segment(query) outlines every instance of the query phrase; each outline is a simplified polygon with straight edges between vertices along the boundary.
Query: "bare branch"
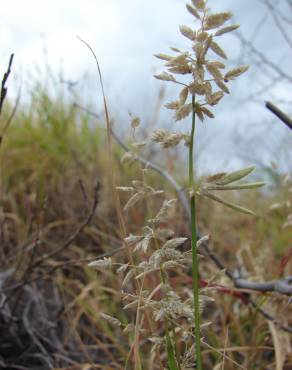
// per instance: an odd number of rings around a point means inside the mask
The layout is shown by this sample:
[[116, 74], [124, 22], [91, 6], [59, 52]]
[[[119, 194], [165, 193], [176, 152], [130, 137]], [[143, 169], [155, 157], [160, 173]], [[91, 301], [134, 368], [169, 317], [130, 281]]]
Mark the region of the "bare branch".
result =
[[254, 290], [262, 292], [268, 292], [272, 291], [277, 292], [283, 294], [291, 295], [292, 293], [292, 276], [286, 278], [274, 281], [269, 282], [257, 283], [259, 282], [254, 282], [242, 279], [234, 279], [235, 286], [238, 288], [245, 289]]
[[263, 53], [256, 49], [254, 45], [243, 37], [239, 32], [235, 33], [234, 33], [242, 43], [245, 46], [249, 48], [251, 52], [261, 60], [266, 66], [270, 67], [273, 71], [277, 73], [278, 76], [285, 79], [290, 82], [292, 82], [292, 77], [288, 74], [281, 70], [278, 65], [273, 62], [269, 59]]
[[8, 67], [6, 72], [4, 73], [1, 85], [0, 100], [0, 114], [1, 114], [4, 102], [5, 99], [7, 94], [7, 90], [6, 83], [11, 72], [12, 63], [13, 63], [14, 54], [11, 54], [10, 57]]
[[267, 101], [266, 104], [266, 108], [268, 109], [278, 117], [285, 125], [292, 130], [292, 119], [289, 117], [276, 106], [272, 103]]
[[291, 49], [292, 47], [292, 42], [290, 37], [281, 23], [279, 19], [278, 12], [277, 14], [275, 5], [273, 5], [267, 0], [264, 1], [264, 2], [269, 9], [271, 13], [273, 18], [276, 25], [283, 37], [286, 42], [289, 46]]

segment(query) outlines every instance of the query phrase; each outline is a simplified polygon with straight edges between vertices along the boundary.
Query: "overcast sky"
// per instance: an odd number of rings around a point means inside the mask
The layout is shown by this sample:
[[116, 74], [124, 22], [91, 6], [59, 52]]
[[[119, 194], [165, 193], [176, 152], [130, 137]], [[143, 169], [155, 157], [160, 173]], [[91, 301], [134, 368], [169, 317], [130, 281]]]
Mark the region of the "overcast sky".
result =
[[[56, 76], [61, 73], [65, 80], [78, 81], [82, 97], [82, 104], [89, 104], [97, 109], [100, 99], [94, 62], [88, 50], [75, 36], [78, 36], [87, 41], [95, 51], [101, 66], [106, 89], [113, 115], [117, 121], [125, 119], [129, 111], [148, 120], [153, 114], [161, 82], [155, 80], [152, 76], [154, 72], [161, 71], [161, 63], [152, 56], [156, 53], [163, 52], [168, 53], [168, 46], [185, 47], [187, 43], [177, 30], [180, 24], [192, 25], [192, 18], [185, 8], [185, 1], [175, 0], [30, 0], [23, 1], [11, 0], [2, 4], [0, 18], [1, 27], [0, 40], [1, 72], [3, 72], [11, 52], [15, 53], [14, 73], [17, 78], [10, 93], [12, 98], [21, 76], [25, 99], [25, 86], [29, 84], [28, 71], [39, 79], [48, 64]], [[199, 133], [201, 137], [200, 144], [204, 148], [203, 163], [209, 168], [237, 165], [237, 156], [246, 154], [246, 160], [260, 152], [263, 157], [259, 159], [267, 164], [273, 159], [285, 167], [284, 159], [274, 158], [271, 154], [274, 150], [280, 158], [277, 147], [283, 138], [290, 134], [284, 125], [279, 124], [264, 107], [264, 102], [267, 98], [277, 102], [291, 114], [291, 84], [286, 81], [271, 84], [271, 79], [277, 80], [277, 74], [273, 68], [259, 68], [258, 59], [248, 53], [248, 49], [242, 50], [236, 37], [227, 35], [222, 38], [223, 48], [227, 51], [232, 66], [238, 62], [251, 65], [250, 71], [231, 86], [232, 97], [226, 97], [223, 103], [216, 110], [216, 120], [208, 122]], [[262, 0], [210, 0], [209, 5], [214, 11], [231, 10], [234, 14], [234, 21], [241, 24], [241, 32], [248, 41], [253, 41], [258, 49], [270, 60], [292, 77], [291, 49], [277, 28], [273, 18]], [[286, 0], [282, 0], [278, 7], [288, 18], [292, 19], [292, 8], [286, 7]], [[158, 125], [164, 125], [172, 120], [170, 114], [163, 109]], [[177, 93], [175, 87], [165, 85], [166, 91], [165, 103]], [[176, 124], [176, 130], [188, 128], [187, 124]], [[117, 122], [118, 127], [126, 127], [125, 123]], [[241, 146], [249, 149], [247, 153], [242, 152]], [[262, 135], [254, 142], [255, 133]], [[254, 95], [251, 102], [250, 95]]]

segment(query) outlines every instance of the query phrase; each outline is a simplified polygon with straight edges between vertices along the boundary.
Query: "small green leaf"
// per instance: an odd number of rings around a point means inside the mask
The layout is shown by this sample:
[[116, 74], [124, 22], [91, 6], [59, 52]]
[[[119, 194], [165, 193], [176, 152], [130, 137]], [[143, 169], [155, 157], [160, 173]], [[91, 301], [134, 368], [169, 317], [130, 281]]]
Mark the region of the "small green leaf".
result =
[[219, 191], [224, 190], [224, 191], [229, 190], [238, 190], [249, 189], [253, 189], [261, 187], [265, 185], [265, 183], [263, 182], [253, 182], [255, 183], [250, 183], [234, 185], [207, 185], [206, 188], [208, 190], [215, 190]]
[[166, 333], [166, 343], [168, 362], [169, 370], [179, 370], [176, 362], [174, 350], [173, 345], [171, 341], [168, 330]]
[[205, 191], [201, 193], [201, 194], [207, 197], [224, 205], [239, 212], [250, 215], [257, 216], [254, 212], [248, 209], [229, 202], [217, 196], [206, 191]]

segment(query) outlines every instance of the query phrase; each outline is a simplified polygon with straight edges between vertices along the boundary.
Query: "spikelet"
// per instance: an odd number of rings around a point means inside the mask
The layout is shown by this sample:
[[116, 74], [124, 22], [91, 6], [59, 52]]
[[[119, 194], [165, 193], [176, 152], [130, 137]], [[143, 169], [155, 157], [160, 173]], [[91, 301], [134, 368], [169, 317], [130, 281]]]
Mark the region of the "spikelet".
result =
[[165, 140], [169, 134], [169, 131], [165, 129], [157, 129], [153, 131], [152, 136], [152, 141], [160, 143], [161, 142]]
[[173, 75], [172, 75], [168, 73], [164, 72], [158, 75], [154, 75], [155, 78], [161, 80], [166, 81], [170, 81], [174, 82], [176, 81]]
[[137, 244], [134, 250], [134, 252], [141, 250], [145, 253], [146, 253], [150, 245], [151, 241], [153, 238], [153, 233], [151, 229], [150, 230], [150, 231], [146, 233], [146, 234], [142, 240]]
[[223, 13], [212, 14], [207, 16], [205, 20], [204, 27], [205, 30], [209, 30], [217, 28], [221, 26], [228, 20], [232, 17], [232, 13], [230, 12], [221, 12]]
[[127, 285], [132, 279], [135, 275], [136, 273], [135, 269], [130, 269], [126, 275], [122, 283], [122, 285], [123, 287]]
[[125, 212], [126, 211], [133, 207], [137, 202], [144, 198], [144, 194], [142, 192], [138, 192], [134, 194], [128, 201], [124, 207]]
[[179, 109], [181, 105], [180, 101], [173, 101], [175, 102], [170, 102], [166, 104], [165, 105], [166, 108], [169, 109], [175, 109], [173, 110]]
[[169, 68], [169, 71], [175, 74], [179, 74], [183, 75], [191, 73], [191, 68], [189, 64], [187, 63], [180, 63], [182, 64], [175, 65]]
[[218, 104], [221, 99], [222, 99], [224, 95], [222, 91], [217, 91], [219, 92], [216, 92], [206, 97], [206, 101], [207, 101], [209, 105], [213, 106]]
[[155, 218], [148, 220], [148, 222], [153, 223], [160, 223], [165, 222], [168, 220], [169, 216], [169, 210], [174, 207], [173, 206], [176, 201], [176, 199], [173, 199], [169, 200], [164, 200], [164, 201], [159, 211], [155, 217]]
[[209, 242], [210, 240], [210, 235], [207, 235], [202, 237], [197, 241], [196, 245], [198, 249], [199, 247], [200, 249], [200, 246], [204, 244]]
[[151, 256], [149, 260], [149, 265], [154, 267], [152, 268], [160, 268], [162, 264], [163, 263], [167, 261], [178, 261], [183, 260], [183, 254], [177, 250], [173, 248], [162, 248], [164, 249], [159, 249], [154, 252]]
[[209, 63], [207, 63], [206, 66], [207, 69], [210, 74], [217, 80], [223, 80], [223, 76], [220, 71], [216, 66], [216, 65]]
[[212, 84], [208, 81], [204, 83], [205, 93], [205, 95], [209, 95], [212, 94]]
[[182, 35], [193, 41], [196, 39], [196, 33], [189, 27], [185, 25], [181, 25], [180, 27], [180, 31]]
[[198, 117], [201, 121], [202, 123], [204, 120], [204, 116], [201, 106], [199, 104], [195, 104], [195, 113], [196, 113]]
[[205, 95], [206, 93], [206, 85], [202, 83], [196, 82], [192, 82], [189, 86], [189, 90], [191, 94], [196, 95]]
[[178, 56], [174, 58], [172, 58], [168, 63], [167, 61], [166, 66], [168, 66], [168, 70], [173, 73], [180, 74], [186, 74], [191, 73], [191, 68], [189, 63], [188, 62], [188, 58], [189, 54], [186, 52], [187, 53], [182, 53]]
[[184, 87], [181, 91], [179, 95], [179, 102], [181, 106], [185, 104], [188, 96], [189, 90], [190, 89], [186, 86], [187, 87]]
[[249, 69], [249, 66], [242, 66], [231, 70], [224, 75], [224, 81], [227, 82], [234, 79], [244, 73]]
[[117, 269], [117, 273], [120, 274], [124, 273], [128, 268], [129, 266], [128, 262], [127, 264], [123, 264]]
[[131, 121], [131, 127], [134, 129], [140, 126], [141, 121], [139, 117], [133, 117]]
[[184, 139], [184, 134], [178, 133], [171, 133], [166, 130], [155, 130], [152, 136], [152, 141], [160, 143], [163, 148], [170, 148], [175, 146], [179, 144], [182, 139]]
[[164, 54], [160, 53], [158, 54], [154, 54], [155, 57], [162, 60], [169, 61], [174, 57]]
[[155, 237], [161, 241], [164, 241], [174, 237], [174, 231], [170, 229], [164, 228], [158, 228], [155, 233]]
[[185, 104], [176, 111], [175, 116], [175, 120], [178, 121], [183, 119], [184, 118], [185, 118], [191, 113], [192, 109], [192, 104]]
[[206, 5], [206, 1], [204, 0], [192, 0], [192, 4], [200, 11], [206, 10], [205, 9]]
[[161, 146], [164, 148], [170, 148], [175, 146], [179, 144], [182, 139], [184, 138], [184, 134], [178, 133], [173, 133], [171, 134], [161, 142]]
[[214, 41], [212, 41], [210, 45], [210, 47], [214, 53], [215, 53], [224, 59], [227, 59], [227, 56], [223, 49]]
[[110, 268], [112, 266], [112, 262], [111, 258], [104, 257], [103, 259], [99, 259], [95, 261], [90, 262], [88, 265], [90, 267], [105, 269], [106, 268]]
[[202, 106], [201, 109], [201, 110], [206, 116], [210, 118], [214, 118], [215, 117], [213, 113], [207, 108]]
[[208, 60], [207, 65], [212, 66], [213, 66], [218, 69], [218, 68], [220, 69], [224, 69], [226, 67], [225, 64], [219, 61], [209, 61]]
[[185, 64], [189, 55], [189, 53], [187, 52], [183, 53], [179, 53], [181, 54], [177, 56], [172, 58], [172, 59], [165, 64], [168, 66], [174, 66], [178, 65]]
[[205, 52], [205, 48], [203, 43], [195, 43], [192, 48], [193, 48], [194, 51], [196, 55], [196, 59], [199, 60], [203, 60], [203, 57]]
[[174, 238], [168, 241], [164, 244], [162, 248], [175, 248], [184, 243], [187, 239], [188, 238], [182, 237], [177, 237], [179, 238]]
[[205, 71], [203, 66], [201, 65], [196, 65], [193, 71], [193, 74], [196, 81], [199, 82], [203, 83], [204, 81]]
[[180, 49], [174, 47], [170, 47], [171, 50], [178, 53], [182, 53]]
[[130, 246], [135, 244], [140, 241], [143, 237], [144, 236], [139, 236], [131, 234], [129, 234], [129, 236], [125, 238], [124, 239], [125, 242]]
[[207, 40], [209, 36], [209, 34], [207, 32], [203, 31], [199, 31], [197, 34], [197, 36], [196, 41], [201, 42], [203, 42]]
[[188, 4], [186, 4], [186, 9], [187, 7], [188, 12], [198, 19], [200, 20], [201, 18], [197, 10], [190, 5]]
[[229, 89], [228, 88], [223, 82], [219, 80], [215, 80], [216, 85], [223, 91], [228, 94], [230, 93]]
[[229, 26], [228, 26], [221, 29], [215, 32], [214, 36], [220, 36], [226, 33], [232, 32], [233, 31], [239, 28], [240, 26], [237, 24]]

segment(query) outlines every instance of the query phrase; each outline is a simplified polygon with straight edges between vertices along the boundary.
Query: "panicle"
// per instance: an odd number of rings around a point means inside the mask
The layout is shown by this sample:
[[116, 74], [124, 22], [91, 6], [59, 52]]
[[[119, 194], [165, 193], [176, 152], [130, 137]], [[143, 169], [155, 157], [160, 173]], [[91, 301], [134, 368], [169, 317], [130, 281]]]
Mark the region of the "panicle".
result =
[[[235, 68], [224, 74], [222, 72], [226, 65], [219, 60], [208, 60], [207, 56], [209, 51], [212, 51], [218, 58], [227, 59], [227, 55], [223, 49], [214, 39], [214, 38], [236, 30], [240, 25], [225, 25], [226, 22], [230, 20], [232, 16], [231, 12], [210, 13], [210, 10], [206, 6], [207, 2], [203, 0], [191, 0], [191, 4], [186, 5], [188, 12], [196, 18], [196, 20], [200, 20], [198, 30], [185, 25], [180, 25], [180, 33], [191, 42], [192, 53], [175, 48], [170, 48], [177, 54], [173, 57], [165, 54], [155, 54], [158, 58], [166, 61], [166, 67], [168, 71], [155, 76], [157, 78], [161, 80], [173, 82], [184, 86], [179, 95], [178, 100], [166, 104], [166, 108], [174, 110], [174, 117], [175, 121], [179, 121], [187, 117], [193, 110], [200, 120], [204, 121], [205, 117], [213, 118], [214, 114], [209, 110], [207, 106], [213, 106], [218, 104], [225, 94], [230, 93], [227, 83], [244, 73], [248, 68], [247, 66], [239, 67]], [[190, 76], [191, 80], [187, 83], [178, 80], [172, 75], [174, 74]], [[179, 142], [179, 136], [174, 136], [170, 142], [163, 145], [166, 148]], [[194, 105], [187, 100], [192, 96], [200, 96], [202, 100], [195, 99], [198, 104]], [[212, 92], [214, 86], [219, 88], [219, 91]]]

